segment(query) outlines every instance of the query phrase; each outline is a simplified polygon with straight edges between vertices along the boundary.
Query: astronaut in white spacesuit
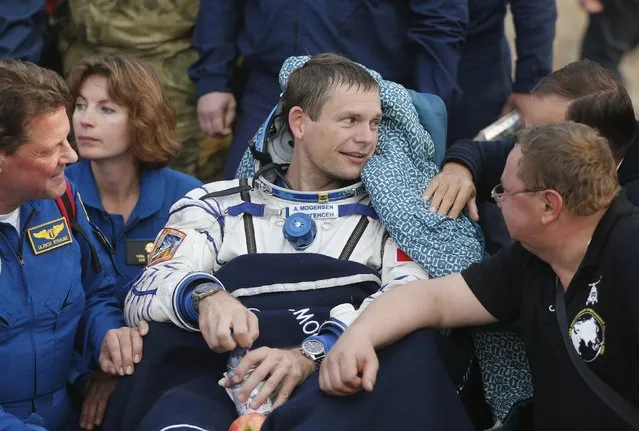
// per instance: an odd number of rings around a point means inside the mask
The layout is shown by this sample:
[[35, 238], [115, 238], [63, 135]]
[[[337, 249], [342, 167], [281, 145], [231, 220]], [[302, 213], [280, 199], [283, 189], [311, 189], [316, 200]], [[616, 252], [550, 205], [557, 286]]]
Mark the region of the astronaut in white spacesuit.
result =
[[[182, 328], [195, 331], [200, 328], [212, 349], [220, 351], [233, 350], [236, 341], [247, 348], [257, 337], [257, 319], [236, 298], [264, 293], [311, 290], [329, 287], [317, 283], [300, 286], [278, 285], [256, 286], [231, 294], [214, 275], [226, 262], [250, 253], [315, 253], [358, 262], [377, 271], [379, 286], [389, 287], [428, 275], [396, 247], [377, 218], [359, 177], [362, 167], [376, 149], [377, 129], [382, 116], [377, 82], [362, 68], [352, 63], [335, 64], [339, 59], [329, 56], [312, 60], [292, 75], [281, 105], [281, 113], [274, 113], [261, 150], [276, 163], [264, 169], [264, 163], [257, 162], [263, 171], [247, 184], [236, 180], [211, 183], [193, 191], [174, 205], [166, 227], [158, 237], [147, 269], [134, 285], [126, 301], [125, 313], [129, 324], [134, 326], [141, 320], [161, 322], [171, 321]], [[241, 309], [220, 328], [220, 321], [207, 306], [218, 301], [230, 304], [226, 309]], [[211, 292], [198, 289], [199, 307], [207, 309], [204, 313], [188, 306], [196, 286], [212, 281]], [[328, 94], [327, 98], [308, 98], [308, 82], [315, 82], [315, 92]], [[235, 318], [246, 322], [241, 328], [234, 326]], [[334, 76], [319, 78], [330, 67]], [[156, 290], [154, 295], [143, 294]]]
[[[210, 183], [191, 192], [173, 206], [165, 229], [159, 234], [145, 271], [135, 280], [125, 302], [125, 316], [130, 326], [142, 321], [169, 322], [186, 331], [200, 331], [209, 349], [219, 355], [239, 347], [252, 348], [235, 371], [238, 379], [255, 367], [242, 389], [247, 397], [260, 382], [266, 382], [252, 404], [256, 407], [271, 397], [276, 408], [289, 399], [296, 388], [317, 371], [323, 358], [341, 332], [369, 302], [388, 289], [429, 275], [397, 247], [377, 217], [359, 177], [362, 168], [376, 149], [378, 129], [382, 115], [378, 82], [361, 66], [335, 54], [315, 56], [291, 74], [281, 101], [258, 134], [257, 144], [251, 149], [256, 160], [256, 175], [251, 179]], [[117, 388], [128, 393], [127, 410], [140, 410], [141, 429], [158, 429], [181, 422], [175, 418], [196, 402], [174, 397], [172, 401], [155, 403], [168, 387], [151, 394], [135, 387]], [[233, 405], [222, 389], [218, 388], [227, 405], [217, 410], [209, 407], [188, 414], [188, 425], [226, 430], [233, 417]], [[175, 381], [177, 374], [185, 373], [182, 379], [196, 378], [200, 386], [205, 378], [189, 367], [177, 366], [169, 372]], [[457, 412], [426, 413], [457, 424], [466, 419], [460, 405]], [[144, 349], [153, 349], [153, 334], [156, 327], [151, 326]], [[128, 429], [138, 426], [138, 422], [119, 423], [112, 428]], [[223, 362], [209, 367], [218, 369], [217, 379], [224, 370]], [[289, 429], [282, 418], [275, 429]], [[414, 408], [414, 414], [424, 414], [424, 409]], [[225, 402], [213, 396], [216, 405]], [[405, 420], [406, 405], [400, 406]], [[438, 387], [431, 376], [429, 384]], [[327, 425], [317, 422], [318, 430]], [[201, 393], [199, 388], [188, 393]]]

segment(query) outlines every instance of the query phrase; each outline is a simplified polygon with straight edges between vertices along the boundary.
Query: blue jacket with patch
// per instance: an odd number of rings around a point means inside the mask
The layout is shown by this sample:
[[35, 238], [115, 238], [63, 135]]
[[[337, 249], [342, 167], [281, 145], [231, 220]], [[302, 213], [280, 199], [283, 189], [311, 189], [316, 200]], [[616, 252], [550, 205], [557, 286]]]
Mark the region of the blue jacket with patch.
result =
[[88, 220], [77, 194], [73, 188], [77, 213], [75, 220], [85, 234], [74, 234], [53, 200], [35, 200], [24, 203], [20, 208], [20, 230], [0, 222], [0, 430], [38, 430], [37, 424], [49, 430], [66, 430], [69, 409], [69, 401], [66, 385], [71, 369], [70, 362], [74, 346], [87, 357], [97, 362], [102, 341], [108, 330], [124, 326], [123, 317], [111, 292], [115, 281], [112, 261], [107, 249], [98, 238]]
[[109, 213], [104, 209], [89, 161], [84, 160], [68, 167], [65, 173], [77, 186], [91, 220], [109, 240], [112, 247], [117, 269], [120, 274], [115, 290], [115, 296], [122, 301], [126, 295], [126, 286], [145, 266], [144, 246], [153, 242], [166, 223], [171, 206], [193, 189], [199, 187], [202, 183], [194, 177], [166, 168], [153, 170], [145, 170], [140, 177], [140, 198], [126, 223], [121, 215]]
[[467, 0], [406, 0], [402, 1], [370, 0], [202, 0], [194, 37], [194, 45], [200, 53], [199, 59], [191, 68], [189, 74], [197, 84], [199, 96], [214, 91], [230, 91], [234, 62], [239, 54], [243, 57], [249, 69], [262, 75], [271, 76], [272, 85], [276, 86], [276, 77], [284, 60], [290, 56], [331, 52], [341, 53], [358, 62], [379, 72], [384, 78], [424, 93], [436, 94], [449, 104], [461, 96], [457, 83], [457, 70], [468, 14]]

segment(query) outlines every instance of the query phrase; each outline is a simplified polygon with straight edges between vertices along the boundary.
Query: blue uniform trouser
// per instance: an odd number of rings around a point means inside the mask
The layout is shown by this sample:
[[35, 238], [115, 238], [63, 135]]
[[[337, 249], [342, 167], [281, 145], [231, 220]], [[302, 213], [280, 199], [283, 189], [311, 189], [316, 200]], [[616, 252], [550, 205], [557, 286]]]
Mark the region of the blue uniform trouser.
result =
[[[71, 421], [70, 415], [71, 409], [71, 402], [67, 388], [65, 386], [55, 391], [35, 397], [35, 398], [19, 402], [2, 404], [4, 411], [17, 417], [24, 420], [28, 418], [41, 417], [47, 430], [57, 431], [58, 430], [67, 430]], [[29, 423], [38, 424], [39, 420], [28, 420]], [[36, 410], [35, 416], [32, 415], [34, 405]]]
[[458, 72], [458, 83], [463, 92], [462, 99], [449, 110], [447, 145], [449, 146], [461, 139], [473, 139], [479, 131], [498, 119], [504, 105], [510, 96], [512, 83], [511, 74], [510, 54], [505, 37], [501, 43], [477, 44], [469, 43], [463, 49]]
[[233, 179], [240, 161], [248, 146], [249, 141], [253, 138], [259, 128], [266, 119], [268, 115], [278, 102], [281, 94], [277, 75], [254, 71], [249, 71], [242, 95], [238, 105], [237, 117], [234, 125], [232, 141], [228, 153], [224, 171], [224, 180]]
[[[461, 431], [473, 429], [439, 356], [436, 343], [436, 332], [422, 329], [379, 352], [380, 369], [375, 389], [371, 394], [362, 392], [350, 397], [333, 397], [320, 391], [317, 373], [310, 376], [284, 405], [273, 411], [262, 428], [263, 431], [284, 430], [288, 431], [299, 430], [310, 431], [374, 429], [387, 430], [400, 428]], [[227, 355], [219, 355], [210, 351], [199, 333], [189, 333], [169, 324], [152, 324], [145, 342], [144, 357], [133, 376], [122, 379], [111, 401], [103, 429], [107, 431], [119, 429], [136, 429], [140, 431], [169, 429], [174, 430], [190, 430], [197, 429], [225, 431], [237, 415], [234, 404], [217, 382], [224, 370]]]
[[620, 78], [618, 67], [621, 60], [624, 55], [639, 45], [639, 27], [636, 22], [639, 17], [639, 0], [613, 0], [604, 2], [604, 12], [589, 15], [589, 23], [583, 38], [581, 49], [581, 58], [594, 61], [611, 70]]

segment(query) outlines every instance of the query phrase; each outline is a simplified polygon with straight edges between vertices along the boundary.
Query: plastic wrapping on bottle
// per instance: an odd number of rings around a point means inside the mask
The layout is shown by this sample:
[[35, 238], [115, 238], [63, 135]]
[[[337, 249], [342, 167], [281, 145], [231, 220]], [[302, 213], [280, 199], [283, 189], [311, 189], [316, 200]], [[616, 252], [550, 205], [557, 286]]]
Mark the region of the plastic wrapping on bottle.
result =
[[474, 140], [479, 141], [507, 140], [513, 137], [522, 127], [522, 123], [520, 113], [515, 110], [486, 127], [480, 131]]
[[[261, 381], [244, 402], [240, 401], [238, 397], [242, 389], [242, 385], [250, 376], [255, 367], [251, 367], [244, 377], [243, 381], [234, 385], [229, 389], [227, 391], [234, 402], [239, 416], [254, 412], [260, 413], [267, 415], [273, 410], [271, 397], [255, 409], [250, 407], [251, 403], [259, 393], [265, 383]], [[248, 351], [247, 349], [239, 347], [232, 352], [231, 353], [227, 365], [227, 371], [226, 376], [230, 379], [234, 376], [234, 372], [237, 366]]]

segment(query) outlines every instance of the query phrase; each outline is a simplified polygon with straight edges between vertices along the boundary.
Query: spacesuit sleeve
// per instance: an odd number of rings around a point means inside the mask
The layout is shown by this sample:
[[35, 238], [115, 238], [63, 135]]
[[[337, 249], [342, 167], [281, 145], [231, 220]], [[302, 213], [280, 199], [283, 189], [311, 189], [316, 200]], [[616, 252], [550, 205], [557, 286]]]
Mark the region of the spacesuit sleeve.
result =
[[[428, 273], [418, 264], [411, 259], [408, 255], [398, 248], [394, 240], [387, 238], [383, 247], [382, 262], [382, 284], [379, 290], [365, 299], [357, 310], [345, 303], [332, 309], [330, 319], [323, 323], [320, 328], [319, 334], [308, 338], [315, 338], [320, 340], [324, 345], [326, 351], [328, 352], [337, 339], [346, 329], [359, 315], [363, 310], [379, 296], [393, 288], [412, 281], [429, 278]], [[342, 306], [346, 305], [346, 309]]]
[[202, 187], [192, 191], [172, 206], [166, 226], [157, 237], [146, 268], [133, 282], [125, 301], [125, 317], [128, 325], [132, 326], [141, 321], [172, 322], [181, 328], [193, 331], [198, 331], [197, 313], [190, 304], [190, 298], [194, 287], [204, 282], [221, 283], [212, 275], [214, 262], [223, 239], [224, 216], [218, 202], [213, 199], [199, 199], [208, 191]]
[[389, 238], [385, 242], [383, 250], [382, 261], [382, 285], [378, 291], [364, 300], [358, 311], [360, 312], [374, 300], [383, 293], [399, 285], [412, 281], [429, 278], [428, 273], [417, 263], [399, 248], [393, 239]]

